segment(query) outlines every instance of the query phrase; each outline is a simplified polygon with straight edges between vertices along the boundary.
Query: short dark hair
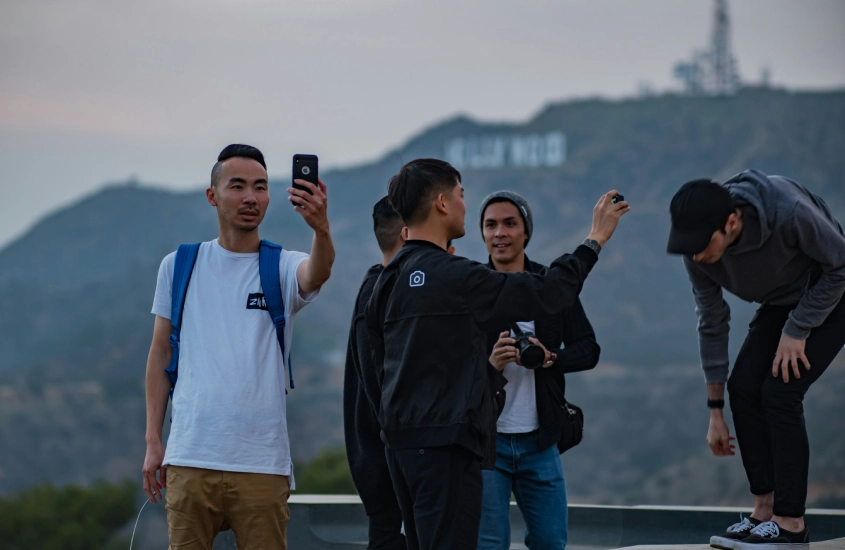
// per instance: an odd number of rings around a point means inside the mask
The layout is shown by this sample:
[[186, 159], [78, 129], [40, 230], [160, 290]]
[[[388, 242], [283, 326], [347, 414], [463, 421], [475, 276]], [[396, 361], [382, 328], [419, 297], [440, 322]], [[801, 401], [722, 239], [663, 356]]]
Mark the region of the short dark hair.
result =
[[429, 202], [438, 194], [450, 192], [457, 185], [461, 182], [461, 173], [447, 162], [436, 159], [425, 158], [411, 161], [404, 165], [396, 175], [391, 178], [388, 188], [388, 195], [390, 203], [399, 214], [407, 225], [414, 225], [424, 221], [428, 213]]
[[395, 248], [401, 235], [403, 224], [402, 218], [394, 209], [391, 205], [387, 196], [385, 196], [374, 205], [372, 216], [373, 217], [374, 231], [379, 247], [382, 252], [389, 252]]
[[216, 186], [220, 177], [223, 162], [231, 158], [238, 157], [251, 159], [257, 161], [266, 170], [266, 165], [264, 157], [261, 151], [257, 148], [249, 145], [241, 144], [230, 144], [223, 149], [218, 156], [217, 161], [212, 169], [211, 176], [211, 185]]

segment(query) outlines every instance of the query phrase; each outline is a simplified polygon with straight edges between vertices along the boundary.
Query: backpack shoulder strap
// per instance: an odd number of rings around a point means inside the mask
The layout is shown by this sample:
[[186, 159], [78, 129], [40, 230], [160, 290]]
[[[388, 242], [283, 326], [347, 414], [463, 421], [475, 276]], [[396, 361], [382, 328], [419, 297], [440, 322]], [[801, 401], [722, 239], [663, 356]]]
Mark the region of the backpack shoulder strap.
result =
[[182, 323], [182, 316], [188, 287], [201, 243], [180, 245], [176, 253], [171, 291], [172, 296], [171, 305], [171, 329], [170, 344], [173, 349], [170, 365], [165, 370], [170, 378], [171, 386], [171, 398], [178, 376], [179, 347]]
[[[279, 267], [282, 246], [262, 239], [259, 254], [259, 274], [266, 304], [275, 328], [278, 342], [281, 350], [283, 361], [285, 360], [285, 328], [286, 324], [285, 305], [281, 287]], [[290, 356], [289, 354], [287, 364], [291, 389], [295, 388], [291, 368]]]

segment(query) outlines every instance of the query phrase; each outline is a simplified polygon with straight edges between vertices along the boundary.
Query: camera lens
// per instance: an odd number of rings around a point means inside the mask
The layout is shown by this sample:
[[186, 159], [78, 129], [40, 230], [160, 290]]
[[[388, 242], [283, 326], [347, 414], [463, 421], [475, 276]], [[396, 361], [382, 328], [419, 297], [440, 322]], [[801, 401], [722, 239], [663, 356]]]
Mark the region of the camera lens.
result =
[[522, 363], [526, 368], [531, 369], [539, 368], [542, 365], [545, 358], [545, 354], [541, 347], [531, 344], [523, 346], [520, 352], [520, 358]]

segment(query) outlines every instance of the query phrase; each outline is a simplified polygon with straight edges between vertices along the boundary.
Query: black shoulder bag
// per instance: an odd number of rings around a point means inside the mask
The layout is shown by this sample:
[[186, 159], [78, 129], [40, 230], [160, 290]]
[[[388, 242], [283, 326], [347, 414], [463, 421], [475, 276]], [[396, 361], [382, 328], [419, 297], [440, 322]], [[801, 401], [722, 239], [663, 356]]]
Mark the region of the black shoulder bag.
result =
[[[543, 377], [557, 403], [565, 411], [561, 435], [557, 446], [561, 454], [579, 444], [583, 438], [584, 418], [582, 409], [576, 405], [567, 401], [561, 391], [549, 379]], [[546, 354], [541, 347], [529, 342], [529, 338], [535, 338], [535, 333], [522, 331], [516, 323], [512, 323], [511, 327], [524, 367], [532, 370], [541, 368]]]
[[576, 405], [567, 401], [558, 388], [547, 378], [544, 379], [557, 403], [564, 411], [564, 415], [560, 438], [557, 445], [560, 453], [563, 453], [579, 444], [583, 438], [584, 426], [584, 417], [582, 409]]

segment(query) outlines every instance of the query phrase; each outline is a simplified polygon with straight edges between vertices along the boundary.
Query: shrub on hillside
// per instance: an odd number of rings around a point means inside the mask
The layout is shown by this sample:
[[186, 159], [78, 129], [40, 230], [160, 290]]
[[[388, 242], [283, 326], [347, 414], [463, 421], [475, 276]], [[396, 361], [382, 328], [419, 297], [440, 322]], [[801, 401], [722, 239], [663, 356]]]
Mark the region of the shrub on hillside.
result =
[[138, 484], [128, 481], [118, 484], [98, 482], [89, 487], [69, 486], [58, 488], [48, 484], [36, 486], [24, 491], [0, 498], [0, 540], [3, 548], [10, 550], [89, 550], [103, 548], [134, 515]]
[[345, 448], [329, 448], [322, 451], [310, 462], [298, 468], [296, 472], [296, 493], [301, 494], [357, 494], [352, 479], [346, 455]]

